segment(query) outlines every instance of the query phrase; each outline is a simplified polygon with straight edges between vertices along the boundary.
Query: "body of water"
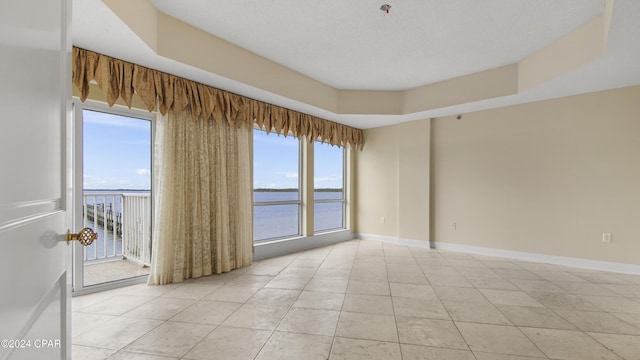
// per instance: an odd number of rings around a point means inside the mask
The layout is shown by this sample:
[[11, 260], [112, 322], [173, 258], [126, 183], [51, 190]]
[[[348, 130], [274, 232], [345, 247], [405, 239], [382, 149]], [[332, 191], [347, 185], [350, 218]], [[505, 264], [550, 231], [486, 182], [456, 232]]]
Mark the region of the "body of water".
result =
[[[301, 233], [300, 228], [300, 207], [296, 204], [287, 204], [289, 205], [254, 206], [254, 241], [260, 241], [275, 238], [296, 236]], [[315, 232], [344, 228], [344, 208], [342, 202], [331, 202], [327, 203], [317, 202], [314, 205], [314, 228]], [[254, 202], [287, 201], [294, 201], [299, 200], [299, 192], [270, 192], [254, 191]], [[314, 193], [314, 200], [338, 200], [343, 198], [343, 192], [319, 191]]]
[[[295, 236], [300, 234], [300, 207], [296, 204], [287, 204], [289, 205], [254, 206], [254, 241], [260, 241], [275, 238]], [[316, 232], [344, 228], [344, 210], [342, 202], [323, 203], [319, 202], [314, 205], [314, 228]], [[88, 258], [103, 257], [105, 253], [105, 240], [107, 256], [122, 255], [122, 237], [111, 230], [107, 230], [102, 226], [90, 222], [84, 225], [93, 228], [99, 235], [98, 240], [87, 248]], [[149, 193], [149, 191], [137, 190], [84, 190], [86, 205], [106, 204], [107, 209], [115, 210], [116, 214], [122, 212], [122, 197], [118, 194]], [[276, 192], [262, 191], [254, 191], [254, 202], [295, 201], [299, 199], [299, 192], [290, 191]], [[319, 191], [314, 194], [315, 200], [333, 200], [342, 199], [344, 193]]]

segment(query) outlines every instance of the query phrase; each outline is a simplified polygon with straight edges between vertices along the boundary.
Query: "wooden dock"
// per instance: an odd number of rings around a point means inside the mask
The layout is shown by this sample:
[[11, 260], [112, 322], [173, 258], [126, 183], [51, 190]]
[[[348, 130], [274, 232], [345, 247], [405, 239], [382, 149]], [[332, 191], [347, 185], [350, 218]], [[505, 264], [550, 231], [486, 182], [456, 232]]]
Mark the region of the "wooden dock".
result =
[[106, 230], [114, 231], [114, 224], [115, 226], [115, 231], [117, 235], [122, 236], [122, 213], [118, 212], [114, 212], [112, 208], [112, 204], [108, 204], [105, 213], [105, 208], [104, 204], [99, 203], [95, 205], [91, 204], [86, 204], [86, 217], [87, 221], [97, 224], [101, 226], [106, 227]]

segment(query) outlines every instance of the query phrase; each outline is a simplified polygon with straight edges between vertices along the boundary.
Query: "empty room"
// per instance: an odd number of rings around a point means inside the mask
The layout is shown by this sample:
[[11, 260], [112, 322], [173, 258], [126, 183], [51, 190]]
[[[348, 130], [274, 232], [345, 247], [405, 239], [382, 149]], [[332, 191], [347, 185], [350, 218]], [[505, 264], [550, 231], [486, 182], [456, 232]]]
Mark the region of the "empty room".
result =
[[640, 2], [633, 0], [448, 0], [327, 1], [311, 3], [297, 1], [33, 0], [38, 12], [27, 4], [12, 5], [1, 23], [13, 36], [2, 36], [4, 105], [9, 112], [2, 124], [3, 162], [0, 222], [3, 293], [0, 359], [133, 359], [142, 360], [271, 359], [640, 360], [640, 41]]

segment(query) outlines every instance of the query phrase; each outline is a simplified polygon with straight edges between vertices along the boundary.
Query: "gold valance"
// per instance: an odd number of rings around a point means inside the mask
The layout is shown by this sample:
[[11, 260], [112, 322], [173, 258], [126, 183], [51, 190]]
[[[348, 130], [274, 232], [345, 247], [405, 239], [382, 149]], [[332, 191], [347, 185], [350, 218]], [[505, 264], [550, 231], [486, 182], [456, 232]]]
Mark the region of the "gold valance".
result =
[[192, 116], [196, 118], [202, 116], [206, 119], [225, 120], [237, 126], [256, 123], [263, 129], [285, 135], [291, 133], [297, 137], [306, 136], [311, 141], [317, 140], [340, 146], [348, 144], [360, 148], [365, 144], [362, 130], [313, 116], [245, 97], [189, 80], [83, 49], [73, 47], [73, 83], [81, 93], [81, 100], [86, 101], [90, 91], [89, 83], [94, 79], [106, 95], [110, 107], [121, 97], [130, 108], [134, 92], [138, 94], [150, 112], [157, 108], [163, 115], [170, 111], [176, 114], [189, 106]]

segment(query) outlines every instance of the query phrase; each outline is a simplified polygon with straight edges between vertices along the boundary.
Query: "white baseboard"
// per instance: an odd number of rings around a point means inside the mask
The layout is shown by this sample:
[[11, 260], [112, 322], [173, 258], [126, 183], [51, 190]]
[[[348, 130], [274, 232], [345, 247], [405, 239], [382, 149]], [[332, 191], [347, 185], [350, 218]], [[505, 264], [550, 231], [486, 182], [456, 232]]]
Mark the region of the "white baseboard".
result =
[[418, 240], [387, 236], [373, 234], [355, 233], [353, 237], [364, 240], [369, 240], [395, 244], [415, 247], [422, 248], [432, 248], [431, 243], [427, 241]]
[[295, 252], [307, 250], [353, 239], [354, 237], [353, 233], [348, 230], [340, 230], [336, 231], [328, 232], [306, 237], [299, 237], [273, 241], [256, 244], [254, 247], [254, 260], [258, 260], [287, 254]]
[[526, 261], [552, 264], [580, 268], [636, 275], [640, 275], [640, 265], [629, 264], [577, 258], [525, 252], [483, 247], [464, 245], [451, 243], [435, 242], [435, 248], [445, 250], [508, 258]]
[[382, 242], [398, 244], [398, 238], [396, 237], [385, 236], [381, 235], [372, 234], [355, 233], [354, 238], [365, 240], [377, 241]]
[[416, 247], [423, 248], [433, 248], [441, 250], [460, 252], [489, 256], [499, 257], [526, 261], [551, 264], [571, 267], [603, 271], [627, 274], [640, 275], [640, 265], [611, 262], [578, 258], [550, 255], [525, 252], [492, 248], [440, 242], [430, 242], [371, 234], [360, 234], [358, 233], [354, 236], [359, 239], [385, 242]]

